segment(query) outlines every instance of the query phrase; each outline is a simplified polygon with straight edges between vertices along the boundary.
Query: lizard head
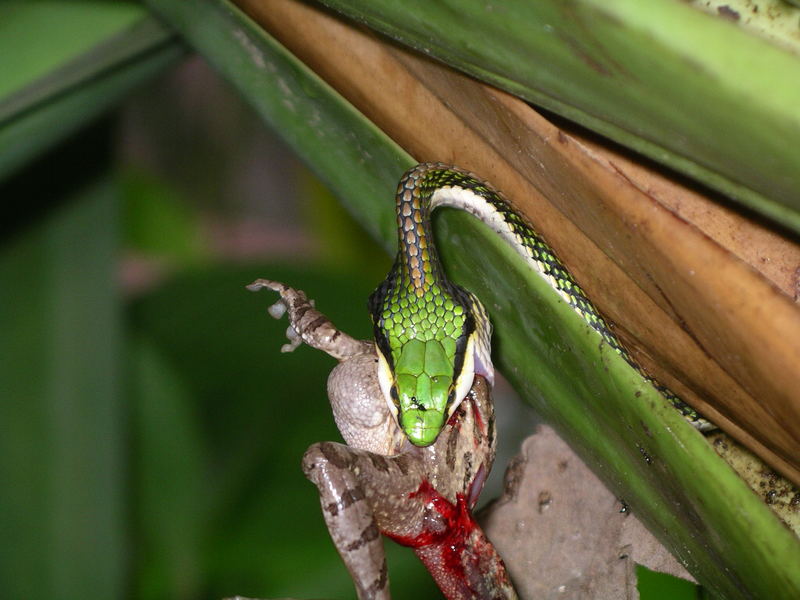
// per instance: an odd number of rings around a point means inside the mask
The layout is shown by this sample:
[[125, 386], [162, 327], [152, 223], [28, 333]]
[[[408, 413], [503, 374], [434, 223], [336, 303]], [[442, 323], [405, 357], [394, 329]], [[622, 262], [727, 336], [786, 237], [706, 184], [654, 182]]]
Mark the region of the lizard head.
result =
[[[400, 426], [411, 443], [418, 446], [427, 446], [434, 442], [447, 421], [471, 388], [476, 370], [476, 356], [479, 372], [484, 373], [483, 363], [488, 361], [488, 347], [485, 353], [479, 351], [483, 339], [489, 340], [476, 325], [475, 304], [479, 305], [477, 298], [455, 285], [432, 285], [420, 293], [415, 289], [393, 284], [391, 276], [370, 297], [370, 307], [379, 359], [378, 376], [383, 393]], [[485, 315], [481, 306], [477, 315]]]

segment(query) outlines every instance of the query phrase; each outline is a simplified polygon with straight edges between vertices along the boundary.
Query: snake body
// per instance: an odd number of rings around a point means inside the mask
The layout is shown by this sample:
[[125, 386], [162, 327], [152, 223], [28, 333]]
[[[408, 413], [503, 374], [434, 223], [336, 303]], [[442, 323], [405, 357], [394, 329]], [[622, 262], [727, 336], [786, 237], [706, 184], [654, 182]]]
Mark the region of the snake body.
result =
[[494, 374], [490, 354], [491, 323], [478, 297], [447, 279], [435, 249], [430, 216], [437, 206], [452, 206], [472, 213], [508, 242], [591, 329], [695, 424], [702, 421], [695, 412], [641, 370], [555, 253], [508, 201], [486, 183], [464, 170], [438, 163], [425, 163], [412, 168], [401, 178], [396, 196], [399, 249], [393, 268], [368, 300], [376, 343], [356, 340], [334, 326], [302, 292], [272, 280], [258, 280], [248, 287], [253, 290], [266, 288], [279, 292], [282, 298], [269, 310], [276, 319], [286, 312], [290, 323], [289, 340], [281, 351], [291, 351], [303, 342], [338, 359], [327, 385], [336, 423], [348, 445], [326, 442], [311, 445], [303, 458], [304, 473], [319, 489], [322, 511], [333, 540], [352, 577], [360, 600], [390, 600], [389, 579], [380, 533], [412, 548], [424, 563], [448, 600], [518, 599], [506, 565], [471, 514], [491, 467], [495, 452], [495, 428], [491, 389]]
[[396, 260], [388, 276], [371, 296], [369, 304], [377, 344], [383, 363], [383, 387], [388, 400], [398, 416], [401, 425], [413, 443], [424, 446], [435, 440], [436, 431], [455, 408], [471, 382], [473, 374], [483, 374], [491, 383], [493, 376], [490, 354], [491, 326], [485, 310], [477, 297], [447, 279], [435, 248], [431, 227], [431, 212], [439, 206], [455, 207], [473, 214], [500, 235], [605, 342], [658, 391], [689, 421], [702, 430], [710, 425], [693, 409], [643, 371], [552, 249], [510, 202], [488, 184], [466, 170], [440, 163], [422, 163], [406, 172], [397, 187], [396, 204], [399, 248]]

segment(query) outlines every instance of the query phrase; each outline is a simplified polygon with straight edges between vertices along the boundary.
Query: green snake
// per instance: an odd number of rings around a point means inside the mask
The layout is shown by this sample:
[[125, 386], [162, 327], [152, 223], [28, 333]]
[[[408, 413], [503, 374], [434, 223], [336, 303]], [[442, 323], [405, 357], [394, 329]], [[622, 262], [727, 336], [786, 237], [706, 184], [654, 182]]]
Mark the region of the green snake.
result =
[[337, 359], [338, 363], [328, 378], [328, 395], [336, 424], [346, 444], [323, 442], [310, 445], [303, 458], [303, 471], [319, 490], [322, 512], [333, 541], [351, 575], [360, 600], [390, 600], [389, 581], [381, 534], [414, 550], [448, 600], [516, 600], [518, 596], [506, 565], [471, 513], [494, 461], [496, 441], [491, 389], [494, 376], [490, 353], [491, 323], [478, 297], [448, 280], [435, 250], [431, 229], [431, 213], [437, 206], [451, 206], [471, 212], [506, 240], [594, 332], [695, 424], [706, 423], [695, 412], [642, 372], [550, 247], [498, 192], [472, 174], [448, 165], [426, 163], [414, 167], [401, 178], [396, 196], [399, 248], [392, 270], [369, 299], [375, 341], [357, 340], [335, 326], [302, 291], [265, 278], [248, 285], [250, 290], [270, 289], [281, 295], [269, 312], [278, 319], [286, 313], [290, 324], [282, 351], [291, 351], [304, 343]]
[[450, 416], [468, 392], [476, 374], [482, 375], [492, 384], [494, 377], [490, 354], [491, 325], [484, 307], [475, 295], [448, 280], [436, 251], [431, 228], [431, 212], [440, 206], [460, 208], [479, 218], [509, 243], [558, 294], [602, 339], [693, 424], [701, 430], [710, 425], [693, 409], [643, 371], [612, 331], [608, 324], [548, 244], [499, 192], [469, 172], [443, 163], [422, 163], [406, 172], [398, 185], [396, 196], [396, 212], [399, 247], [396, 259], [387, 277], [370, 297], [369, 305], [379, 357], [379, 381], [389, 406], [409, 440], [417, 446], [427, 446], [434, 442]]

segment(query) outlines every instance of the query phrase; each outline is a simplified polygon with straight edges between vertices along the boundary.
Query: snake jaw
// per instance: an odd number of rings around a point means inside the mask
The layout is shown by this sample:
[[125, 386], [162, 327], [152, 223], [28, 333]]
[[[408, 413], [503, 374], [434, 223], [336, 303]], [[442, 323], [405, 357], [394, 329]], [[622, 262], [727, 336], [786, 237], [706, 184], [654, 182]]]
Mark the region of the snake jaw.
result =
[[[459, 373], [450, 379], [449, 392], [440, 388], [439, 395], [441, 400], [430, 402], [437, 394], [428, 398], [430, 391], [424, 395], [428, 401], [423, 403], [417, 401], [416, 397], [410, 398], [404, 394], [401, 399], [397, 377], [409, 377], [405, 375], [396, 376], [381, 350], [377, 351], [377, 375], [380, 389], [391, 413], [412, 444], [419, 446], [427, 446], [434, 442], [441, 430], [471, 389], [480, 359], [477, 350], [476, 335], [469, 336], [464, 352], [464, 356]], [[421, 379], [434, 383], [442, 378], [421, 373], [416, 378], [418, 391]], [[408, 390], [408, 381], [404, 389]]]
[[453, 400], [448, 407], [447, 418], [451, 416], [469, 392], [472, 386], [474, 380], [476, 363], [475, 360], [476, 355], [475, 340], [475, 334], [473, 333], [468, 340], [464, 355], [464, 359], [460, 373], [457, 376], [455, 383], [455, 392]]
[[394, 398], [392, 391], [394, 384], [392, 371], [386, 359], [380, 350], [378, 350], [378, 379], [379, 385], [389, 408], [390, 412], [399, 424], [399, 411], [397, 402]]

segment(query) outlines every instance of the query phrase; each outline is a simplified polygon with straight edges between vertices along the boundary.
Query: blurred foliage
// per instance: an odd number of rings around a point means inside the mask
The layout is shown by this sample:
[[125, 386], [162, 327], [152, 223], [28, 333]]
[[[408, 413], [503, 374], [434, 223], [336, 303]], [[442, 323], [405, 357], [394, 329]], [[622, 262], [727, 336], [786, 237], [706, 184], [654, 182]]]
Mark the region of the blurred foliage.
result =
[[[287, 323], [273, 321], [263, 309], [277, 299], [267, 294], [249, 294], [242, 285], [264, 275], [292, 283], [308, 291], [342, 328], [366, 337], [370, 330], [363, 300], [371, 289], [363, 278], [311, 267], [299, 269], [277, 265], [248, 268], [232, 266], [206, 268], [182, 275], [134, 304], [131, 324], [138, 337], [135, 347], [136, 466], [137, 512], [134, 543], [142, 570], [142, 586], [161, 584], [142, 591], [141, 598], [211, 598], [238, 593], [252, 596], [349, 597], [351, 585], [325, 529], [315, 491], [298, 468], [303, 452], [314, 440], [339, 439], [324, 393], [326, 376], [334, 360], [305, 346], [286, 356], [279, 352]], [[391, 570], [399, 598], [425, 588], [426, 573], [418, 571], [413, 578], [399, 576], [415, 565], [409, 550], [397, 558], [403, 565]]]
[[[0, 438], [0, 595], [5, 598], [122, 598], [127, 558], [125, 419], [122, 386], [124, 344], [121, 317], [121, 300], [116, 286], [119, 207], [119, 195], [110, 170], [107, 130], [101, 127], [75, 140], [70, 146], [39, 161], [0, 187], [0, 195], [12, 208], [0, 247], [0, 418], [3, 432]], [[87, 161], [83, 168], [75, 169], [75, 156]]]
[[153, 174], [141, 169], [132, 168], [124, 171], [121, 176], [121, 185], [124, 206], [123, 223], [125, 244], [148, 257], [184, 264], [189, 264], [208, 258], [209, 252], [203, 243], [199, 229], [198, 215], [180, 197], [179, 193], [170, 187], [167, 182]]
[[[328, 268], [337, 271], [344, 270], [354, 273], [360, 273], [364, 280], [374, 282], [373, 287], [385, 277], [390, 265], [389, 257], [384, 250], [374, 239], [367, 235], [361, 226], [344, 210], [331, 191], [314, 177], [307, 177], [300, 182], [301, 193], [308, 198], [302, 217], [314, 233], [320, 248], [325, 250], [319, 254], [319, 262]], [[367, 336], [371, 336], [371, 330]]]
[[126, 2], [79, 2], [63, 1], [14, 1], [0, 3], [0, 55], [14, 59], [4, 61], [0, 85], [0, 180], [113, 106], [133, 89], [173, 62], [182, 53], [182, 47], [172, 34], [138, 4]]
[[[3, 77], [0, 81], [0, 96], [7, 96], [45, 78], [64, 65], [80, 57], [119, 32], [135, 24], [144, 14], [140, 6], [131, 2], [88, 2], [40, 1], [5, 1], [0, 8], [0, 55], [16, 57], [14, 61], [8, 61], [4, 64]], [[30, 32], [38, 30], [42, 34], [34, 37]], [[64, 27], [64, 23], [71, 23], [73, 27]]]

